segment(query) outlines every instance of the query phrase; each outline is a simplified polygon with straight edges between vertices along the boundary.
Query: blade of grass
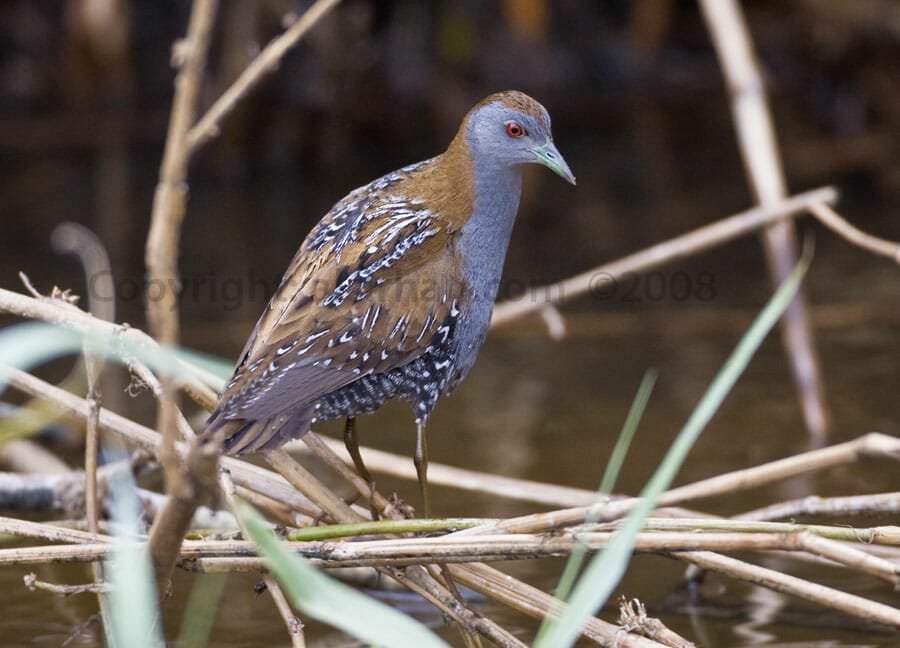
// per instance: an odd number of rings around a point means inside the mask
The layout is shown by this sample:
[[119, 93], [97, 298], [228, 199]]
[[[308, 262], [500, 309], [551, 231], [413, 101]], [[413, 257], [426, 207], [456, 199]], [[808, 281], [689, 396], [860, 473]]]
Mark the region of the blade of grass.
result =
[[588, 617], [592, 616], [608, 599], [624, 573], [631, 555], [635, 536], [641, 529], [645, 519], [655, 507], [656, 497], [665, 490], [674, 478], [692, 446], [747, 366], [758, 348], [792, 301], [808, 269], [813, 249], [807, 244], [800, 260], [757, 317], [720, 370], [687, 421], [661, 464], [641, 493], [641, 501], [629, 514], [604, 550], [591, 561], [576, 586], [568, 605], [558, 619], [547, 619], [542, 625], [534, 644], [535, 648], [559, 648], [573, 645]]
[[86, 344], [92, 353], [101, 354], [124, 363], [137, 359], [158, 373], [180, 378], [192, 378], [190, 367], [195, 363], [203, 369], [220, 376], [230, 375], [233, 365], [224, 360], [188, 349], [153, 346], [125, 339], [112, 333], [98, 332], [86, 334], [43, 322], [26, 322], [6, 327], [0, 331], [0, 393], [6, 385], [1, 367], [11, 366], [26, 370], [64, 355], [81, 353]]
[[447, 648], [448, 644], [413, 619], [321, 573], [287, 548], [284, 542], [276, 537], [259, 514], [248, 503], [240, 502], [234, 512], [239, 515], [293, 605], [306, 615], [328, 624], [370, 644], [395, 648]]
[[655, 369], [649, 369], [645, 373], [639, 386], [619, 436], [608, 461], [601, 483], [598, 490], [600, 495], [608, 495], [612, 492], [637, 429], [639, 423], [643, 415], [655, 384], [658, 374]]
[[118, 541], [112, 555], [104, 564], [104, 575], [112, 587], [108, 595], [111, 618], [107, 620], [112, 636], [107, 638], [109, 645], [118, 648], [159, 648], [165, 645], [162, 638], [159, 625], [159, 612], [154, 575], [145, 544], [138, 541], [138, 527], [141, 508], [136, 493], [136, 486], [129, 473], [116, 473], [110, 480], [110, 488], [113, 494], [112, 505], [113, 534]]
[[[645, 410], [657, 378], [657, 372], [652, 369], [645, 372], [606, 467], [598, 492], [598, 502], [603, 496], [611, 493], [632, 441], [640, 420]], [[568, 597], [583, 563], [588, 549], [586, 545], [579, 542], [567, 561], [560, 579], [556, 592], [557, 597], [564, 600]], [[594, 521], [588, 518], [588, 522]]]
[[[0, 366], [11, 366], [24, 369], [44, 363], [64, 354], [81, 353], [83, 346], [83, 341], [80, 335], [64, 328], [39, 322], [27, 322], [6, 327], [0, 333]], [[0, 392], [5, 385], [4, 375], [0, 372]]]
[[224, 380], [228, 380], [234, 372], [234, 362], [223, 358], [191, 349], [180, 347], [177, 352], [180, 358], [189, 364], [194, 365]]
[[192, 588], [183, 616], [178, 638], [175, 643], [176, 648], [202, 648], [208, 645], [209, 639], [219, 608], [219, 602], [227, 581], [228, 573], [218, 574], [214, 573], [200, 575]]

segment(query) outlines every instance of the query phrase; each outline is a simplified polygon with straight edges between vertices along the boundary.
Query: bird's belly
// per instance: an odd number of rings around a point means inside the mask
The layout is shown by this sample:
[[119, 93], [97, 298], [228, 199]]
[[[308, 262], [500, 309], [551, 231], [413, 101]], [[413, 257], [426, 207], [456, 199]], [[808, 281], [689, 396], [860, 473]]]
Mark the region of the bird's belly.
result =
[[440, 397], [462, 381], [474, 363], [487, 332], [494, 304], [493, 291], [488, 291], [462, 312], [447, 321], [449, 330], [446, 336], [437, 334], [426, 352], [412, 362], [386, 372], [366, 375], [343, 387], [324, 396], [314, 403], [316, 421], [320, 421], [374, 412], [392, 398], [401, 398], [412, 403], [417, 423], [425, 423]]
[[487, 333], [494, 305], [495, 288], [488, 286], [483, 288], [483, 293], [477, 296], [470, 305], [457, 320], [453, 333], [452, 345], [454, 350], [453, 371], [450, 377], [450, 388], [454, 387], [465, 378], [467, 374], [474, 364]]
[[410, 402], [414, 408], [416, 421], [422, 424], [426, 421], [437, 401], [447, 390], [455, 371], [451, 338], [446, 345], [433, 348], [412, 362], [384, 373], [372, 374], [362, 377], [350, 384], [322, 397], [314, 403], [316, 421], [321, 421], [350, 416], [372, 413], [393, 398], [402, 398]]
[[386, 374], [373, 374], [361, 378], [335, 391], [325, 395], [314, 403], [315, 416], [317, 421], [321, 421], [364, 414], [373, 412], [397, 394], [395, 383], [387, 379]]

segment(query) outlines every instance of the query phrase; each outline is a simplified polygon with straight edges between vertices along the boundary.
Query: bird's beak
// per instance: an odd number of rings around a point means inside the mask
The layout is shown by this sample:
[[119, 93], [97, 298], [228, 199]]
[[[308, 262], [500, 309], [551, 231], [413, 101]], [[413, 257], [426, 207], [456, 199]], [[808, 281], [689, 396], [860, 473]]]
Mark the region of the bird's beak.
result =
[[529, 150], [534, 154], [538, 161], [573, 185], [576, 185], [576, 180], [565, 160], [556, 147], [550, 138], [543, 145], [530, 148]]

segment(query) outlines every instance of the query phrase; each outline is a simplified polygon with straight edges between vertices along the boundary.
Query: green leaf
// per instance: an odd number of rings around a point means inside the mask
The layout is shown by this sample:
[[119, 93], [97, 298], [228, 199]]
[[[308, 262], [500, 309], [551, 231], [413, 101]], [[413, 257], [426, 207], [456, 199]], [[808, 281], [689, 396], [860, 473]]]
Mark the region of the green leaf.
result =
[[107, 643], [117, 648], [159, 648], [164, 646], [159, 624], [159, 610], [153, 571], [146, 544], [138, 540], [138, 527], [141, 509], [136, 492], [136, 486], [130, 474], [117, 473], [110, 479], [110, 488], [113, 492], [112, 519], [112, 530], [117, 542], [111, 556], [104, 564], [104, 576], [112, 588], [108, 594], [110, 618], [105, 620], [112, 634]]
[[644, 521], [656, 506], [656, 499], [671, 483], [693, 445], [749, 363], [758, 348], [785, 311], [799, 289], [811, 261], [811, 247], [804, 247], [803, 256], [769, 301], [740, 341], [697, 405], [661, 464], [641, 493], [641, 499], [618, 528], [606, 548], [591, 561], [575, 588], [568, 605], [558, 619], [544, 621], [534, 644], [535, 648], [561, 648], [573, 645], [586, 621], [605, 603], [621, 579], [630, 559], [636, 534], [641, 530]]
[[208, 645], [213, 626], [220, 607], [220, 599], [224, 592], [228, 577], [227, 573], [202, 574], [196, 579], [191, 591], [182, 619], [179, 635], [175, 643], [176, 648], [202, 648]]
[[[611, 454], [598, 491], [598, 502], [605, 495], [609, 495], [612, 491], [640, 421], [645, 410], [657, 378], [657, 372], [651, 369], [645, 372], [614, 448]], [[587, 553], [587, 546], [580, 541], [571, 554], [566, 564], [557, 587], [556, 596], [563, 600], [567, 599]], [[587, 521], [591, 522], [595, 520], [589, 516]]]
[[145, 364], [157, 373], [188, 379], [197, 378], [193, 364], [218, 376], [230, 375], [233, 365], [224, 360], [192, 350], [161, 347], [111, 333], [99, 332], [85, 334], [56, 325], [42, 322], [27, 322], [7, 327], [0, 331], [0, 392], [6, 384], [1, 367], [11, 366], [26, 370], [63, 355], [82, 353], [86, 345], [93, 352], [126, 363], [136, 359]]
[[253, 539], [294, 606], [304, 614], [341, 630], [367, 643], [394, 648], [447, 648], [447, 644], [424, 626], [402, 613], [324, 575], [299, 556], [291, 552], [286, 543], [277, 538], [256, 511], [248, 504], [240, 501], [234, 512], [240, 516]]

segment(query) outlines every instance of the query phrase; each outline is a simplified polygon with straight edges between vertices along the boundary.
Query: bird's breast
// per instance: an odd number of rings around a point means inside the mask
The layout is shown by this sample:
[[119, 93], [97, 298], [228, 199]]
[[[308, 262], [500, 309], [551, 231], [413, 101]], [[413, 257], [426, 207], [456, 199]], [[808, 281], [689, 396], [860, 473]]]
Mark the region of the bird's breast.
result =
[[506, 255], [518, 207], [521, 187], [521, 174], [517, 171], [508, 173], [499, 173], [476, 180], [476, 197], [473, 214], [461, 229], [459, 246], [462, 259], [463, 277], [467, 284], [465, 292], [467, 299], [461, 310], [456, 326], [455, 335], [457, 380], [462, 380], [471, 367], [486, 336], [499, 287]]

